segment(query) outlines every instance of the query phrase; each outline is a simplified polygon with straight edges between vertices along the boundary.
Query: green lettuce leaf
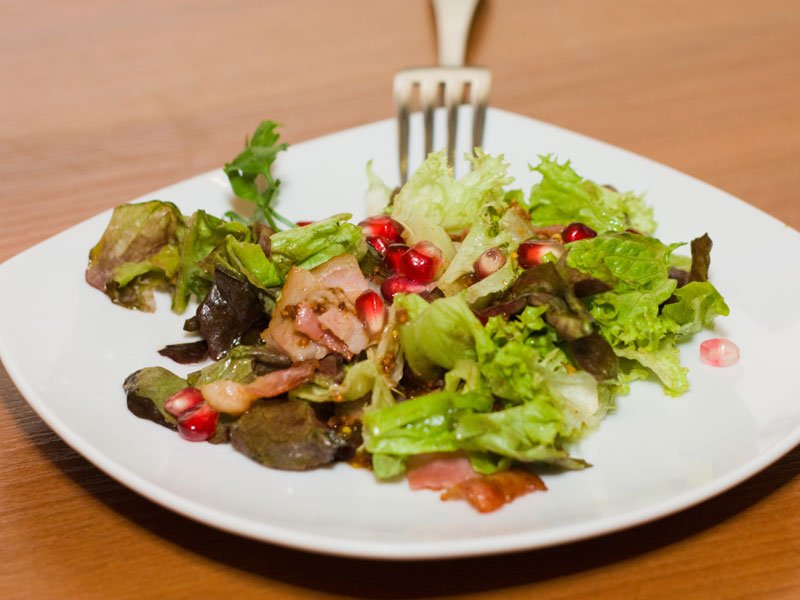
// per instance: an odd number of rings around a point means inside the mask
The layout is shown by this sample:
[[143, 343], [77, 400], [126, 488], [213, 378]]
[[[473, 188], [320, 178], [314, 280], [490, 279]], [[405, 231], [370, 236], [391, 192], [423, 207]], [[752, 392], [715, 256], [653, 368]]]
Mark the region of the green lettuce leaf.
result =
[[151, 312], [155, 309], [153, 290], [167, 288], [174, 282], [180, 267], [180, 244], [185, 232], [185, 219], [173, 203], [154, 200], [148, 202], [122, 205], [115, 208], [109, 223], [101, 238], [89, 253], [89, 261], [85, 276], [88, 283], [107, 294], [113, 302], [126, 307]]
[[213, 283], [213, 271], [203, 265], [203, 261], [230, 235], [239, 240], [248, 241], [252, 238], [250, 230], [245, 224], [234, 222], [226, 222], [199, 209], [190, 218], [180, 246], [180, 269], [175, 284], [172, 301], [172, 309], [177, 313], [183, 313], [192, 295], [200, 299], [204, 297]]
[[[603, 235], [571, 244], [566, 260], [568, 265], [609, 283], [613, 289], [587, 298], [590, 310], [601, 335], [610, 343], [617, 356], [635, 361], [652, 371], [661, 381], [668, 395], [680, 395], [688, 389], [687, 370], [681, 367], [676, 343], [680, 337], [695, 333], [711, 323], [716, 316], [728, 314], [728, 307], [719, 293], [710, 282], [692, 282], [680, 288], [674, 279], [669, 278], [672, 251], [682, 244], [666, 245], [654, 238], [627, 233]], [[620, 372], [622, 379], [640, 376], [622, 368]]]
[[630, 192], [620, 193], [612, 189], [583, 178], [573, 170], [569, 161], [560, 164], [550, 156], [541, 156], [539, 165], [530, 168], [542, 174], [542, 181], [532, 188], [528, 202], [533, 221], [537, 226], [564, 225], [574, 222], [580, 222], [600, 233], [611, 231], [620, 231], [631, 228], [650, 235], [656, 228], [652, 208], [645, 205], [643, 198]]
[[404, 224], [414, 215], [420, 215], [432, 223], [441, 227], [449, 234], [457, 234], [469, 229], [476, 220], [480, 209], [485, 203], [503, 199], [505, 195], [504, 186], [514, 180], [507, 175], [508, 166], [503, 160], [503, 156], [491, 156], [476, 149], [476, 155], [470, 157], [472, 164], [471, 172], [458, 180], [454, 179], [444, 151], [431, 153], [400, 190], [394, 200], [391, 210], [391, 216]]
[[397, 309], [406, 311], [406, 321], [399, 328], [400, 342], [407, 365], [418, 375], [426, 379], [434, 379], [441, 370], [452, 370], [461, 359], [473, 360], [477, 359], [476, 348], [476, 337], [485, 336], [482, 326], [462, 297], [440, 298], [429, 304], [417, 294], [397, 295], [393, 302]]
[[372, 165], [371, 159], [367, 164], [366, 169], [366, 173], [368, 184], [365, 200], [368, 215], [376, 215], [386, 210], [390, 202], [392, 191], [374, 171]]
[[678, 396], [688, 391], [689, 387], [687, 376], [688, 370], [680, 365], [679, 349], [673, 337], [666, 337], [653, 349], [643, 350], [633, 346], [613, 347], [618, 356], [633, 360], [652, 371], [659, 379], [663, 385], [666, 393], [672, 396]]
[[467, 274], [472, 273], [475, 262], [489, 248], [499, 248], [507, 257], [518, 247], [521, 242], [534, 236], [535, 231], [528, 213], [516, 203], [508, 205], [503, 202], [496, 201], [484, 205], [479, 211], [478, 216], [446, 270], [440, 278], [438, 285], [446, 295], [452, 295], [458, 288], [454, 285], [458, 279]]
[[360, 260], [366, 252], [366, 245], [361, 228], [348, 222], [351, 216], [347, 213], [341, 213], [303, 227], [278, 232], [271, 236], [271, 259], [284, 275], [294, 265], [308, 270], [316, 267], [341, 254], [350, 253]]
[[225, 357], [210, 364], [197, 371], [190, 373], [187, 378], [189, 385], [196, 386], [220, 380], [227, 380], [245, 383], [268, 371], [285, 368], [291, 365], [291, 361], [284, 355], [263, 345], [239, 345], [231, 349]]
[[283, 281], [283, 275], [274, 262], [267, 258], [261, 246], [256, 243], [239, 240], [229, 235], [213, 256], [214, 267], [240, 274], [250, 283], [260, 289], [267, 290], [281, 285]]
[[641, 349], [656, 349], [667, 331], [660, 317], [660, 305], [670, 298], [677, 286], [677, 282], [669, 278], [669, 255], [682, 244], [665, 245], [655, 238], [627, 233], [601, 235], [594, 238], [572, 243], [566, 261], [569, 266], [604, 281], [612, 286], [611, 291], [591, 296], [589, 300], [590, 312], [602, 334], [613, 346], [634, 345]]
[[586, 462], [569, 457], [569, 453], [560, 447], [560, 434], [563, 429], [561, 413], [547, 402], [537, 403], [533, 402], [495, 412], [466, 414], [459, 418], [456, 433], [462, 449], [472, 452], [488, 453], [516, 460], [525, 463], [538, 462], [546, 463], [569, 469], [580, 469], [587, 466]]
[[693, 334], [710, 325], [716, 316], [725, 316], [729, 315], [729, 309], [722, 296], [710, 282], [704, 281], [702, 282], [691, 282], [675, 291], [673, 295], [675, 301], [664, 306], [661, 315], [667, 329], [681, 336]]
[[370, 360], [364, 360], [347, 367], [344, 379], [339, 383], [317, 375], [310, 381], [295, 388], [289, 392], [289, 397], [314, 402], [349, 402], [371, 397], [365, 410], [370, 410], [393, 405], [394, 399], [388, 386], [374, 362]]
[[177, 419], [164, 408], [165, 402], [173, 395], [187, 386], [186, 380], [161, 367], [147, 367], [134, 372], [125, 379], [123, 387], [127, 397], [127, 405], [129, 410], [138, 417], [150, 420], [173, 430], [177, 429]]
[[404, 457], [431, 452], [456, 452], [460, 445], [456, 431], [460, 416], [476, 411], [491, 411], [493, 401], [491, 395], [483, 391], [462, 392], [438, 391], [404, 401], [382, 409], [365, 413], [363, 420], [364, 448], [373, 455], [373, 470], [377, 478], [389, 478], [404, 471]]

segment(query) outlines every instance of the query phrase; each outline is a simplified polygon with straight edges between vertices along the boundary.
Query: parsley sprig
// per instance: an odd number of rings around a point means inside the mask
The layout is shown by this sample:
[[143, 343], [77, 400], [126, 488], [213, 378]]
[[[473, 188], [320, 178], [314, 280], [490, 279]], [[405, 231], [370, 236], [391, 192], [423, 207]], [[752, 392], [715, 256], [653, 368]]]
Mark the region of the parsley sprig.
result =
[[272, 206], [278, 194], [281, 182], [271, 174], [271, 167], [278, 153], [289, 147], [286, 143], [279, 143], [280, 135], [276, 132], [278, 124], [270, 120], [261, 122], [251, 138], [245, 140], [245, 149], [229, 163], [225, 164], [224, 170], [236, 195], [240, 198], [253, 202], [257, 207], [251, 219], [246, 219], [234, 211], [227, 212], [226, 216], [232, 220], [244, 222], [265, 222], [275, 230], [280, 229], [278, 222], [288, 227], [296, 227], [296, 224], [276, 212]]

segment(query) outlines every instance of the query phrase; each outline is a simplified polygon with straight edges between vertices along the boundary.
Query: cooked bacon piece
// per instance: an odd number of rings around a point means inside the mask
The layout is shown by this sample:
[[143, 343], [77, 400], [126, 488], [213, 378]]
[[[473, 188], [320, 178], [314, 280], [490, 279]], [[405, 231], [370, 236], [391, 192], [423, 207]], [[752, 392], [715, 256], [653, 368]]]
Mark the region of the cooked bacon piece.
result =
[[318, 341], [323, 336], [324, 332], [321, 327], [318, 317], [309, 303], [305, 302], [296, 305], [296, 315], [293, 322], [295, 330], [307, 336], [314, 341]]
[[269, 325], [261, 335], [267, 344], [281, 350], [294, 361], [320, 359], [332, 352], [341, 354], [348, 359], [361, 352], [370, 342], [363, 325], [356, 315], [354, 302], [369, 286], [360, 269], [354, 256], [347, 254], [336, 257], [310, 271], [294, 267], [289, 272]]
[[[297, 306], [297, 313], [294, 320], [294, 326], [297, 331], [307, 336], [312, 340], [332, 352], [341, 354], [348, 360], [352, 358], [355, 351], [359, 352], [364, 348], [356, 343], [357, 348], [353, 348], [353, 353], [338, 335], [338, 331], [331, 326], [326, 316], [334, 312], [344, 312], [337, 309], [331, 309], [318, 316], [309, 303], [305, 302]], [[350, 331], [343, 330], [345, 339], [352, 339], [353, 335]], [[359, 327], [363, 337], [367, 339], [363, 333], [363, 327]]]
[[445, 490], [470, 479], [476, 478], [480, 475], [474, 471], [468, 458], [462, 455], [446, 454], [429, 454], [409, 458], [408, 483], [412, 490], [426, 489], [437, 490]]
[[357, 354], [367, 347], [369, 340], [364, 325], [354, 312], [340, 309], [341, 308], [331, 308], [319, 316], [319, 321], [325, 329], [329, 331], [340, 340], [347, 340], [346, 346], [353, 354]]
[[368, 282], [363, 275], [357, 261], [352, 254], [342, 254], [313, 269], [312, 272], [317, 278], [321, 287], [326, 288], [337, 288], [343, 291], [350, 303], [354, 304], [359, 295], [369, 288]]
[[285, 393], [311, 378], [318, 366], [318, 361], [314, 360], [298, 363], [289, 368], [273, 371], [257, 378], [248, 384], [244, 384], [228, 380], [220, 380], [199, 386], [200, 391], [207, 404], [217, 411], [235, 415], [242, 414], [247, 411], [255, 400], [259, 398], [270, 398]]
[[442, 500], [452, 500], [463, 499], [469, 502], [474, 508], [483, 513], [491, 512], [525, 494], [536, 491], [543, 491], [547, 489], [543, 481], [537, 476], [527, 471], [519, 470], [510, 470], [489, 475], [485, 475], [463, 481], [445, 491], [441, 496]]
[[285, 282], [268, 327], [261, 335], [266, 344], [283, 352], [295, 362], [322, 358], [329, 352], [326, 348], [310, 340], [309, 336], [297, 332], [294, 323], [297, 305], [305, 301], [308, 296], [319, 289], [317, 280], [311, 272], [293, 266], [287, 275]]

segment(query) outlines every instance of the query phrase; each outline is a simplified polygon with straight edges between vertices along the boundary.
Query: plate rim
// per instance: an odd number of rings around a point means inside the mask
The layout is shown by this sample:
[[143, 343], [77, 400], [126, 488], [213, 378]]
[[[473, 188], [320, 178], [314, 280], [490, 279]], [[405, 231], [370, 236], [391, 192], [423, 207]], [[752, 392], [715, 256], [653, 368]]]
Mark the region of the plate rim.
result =
[[[655, 503], [613, 516], [595, 517], [581, 523], [490, 537], [471, 537], [446, 540], [400, 541], [382, 542], [370, 540], [345, 539], [247, 519], [184, 497], [145, 479], [95, 448], [61, 420], [26, 379], [4, 337], [0, 335], [0, 358], [10, 378], [26, 402], [51, 430], [86, 460], [126, 487], [161, 506], [199, 523], [243, 537], [299, 550], [341, 557], [381, 560], [401, 560], [462, 558], [537, 549], [570, 543], [632, 528], [670, 516], [724, 493], [775, 463], [800, 444], [800, 421], [790, 432], [759, 452], [757, 456], [734, 469], [699, 486]], [[793, 229], [772, 215], [717, 187], [647, 157], [594, 138], [520, 114], [492, 107], [489, 112], [521, 119], [602, 145], [670, 171], [671, 175], [687, 178], [752, 209], [772, 220]], [[58, 238], [110, 214], [113, 209], [109, 208], [83, 220], [9, 258], [0, 264], [0, 282], [13, 264]], [[391, 123], [395, 119], [385, 119], [329, 133], [294, 144], [298, 148], [340, 135]], [[133, 202], [157, 195], [166, 189], [223, 173], [219, 167], [173, 183], [128, 201]]]

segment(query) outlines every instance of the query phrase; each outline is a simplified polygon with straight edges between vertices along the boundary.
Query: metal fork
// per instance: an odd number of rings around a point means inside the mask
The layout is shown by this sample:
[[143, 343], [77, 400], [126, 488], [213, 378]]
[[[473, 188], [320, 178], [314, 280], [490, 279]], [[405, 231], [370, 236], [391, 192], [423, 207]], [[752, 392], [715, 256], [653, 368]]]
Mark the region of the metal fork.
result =
[[458, 109], [469, 92], [469, 103], [473, 106], [472, 148], [481, 146], [491, 82], [491, 75], [488, 69], [464, 66], [465, 51], [471, 22], [479, 0], [432, 0], [437, 28], [439, 67], [401, 69], [394, 77], [393, 90], [398, 122], [398, 139], [399, 163], [401, 183], [405, 183], [408, 177], [408, 160], [411, 104], [416, 88], [423, 115], [425, 157], [433, 150], [434, 109], [443, 104], [446, 108], [447, 136], [447, 157], [450, 165], [454, 164], [458, 115]]

